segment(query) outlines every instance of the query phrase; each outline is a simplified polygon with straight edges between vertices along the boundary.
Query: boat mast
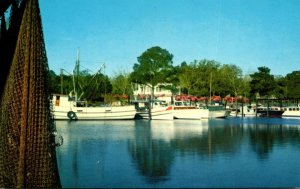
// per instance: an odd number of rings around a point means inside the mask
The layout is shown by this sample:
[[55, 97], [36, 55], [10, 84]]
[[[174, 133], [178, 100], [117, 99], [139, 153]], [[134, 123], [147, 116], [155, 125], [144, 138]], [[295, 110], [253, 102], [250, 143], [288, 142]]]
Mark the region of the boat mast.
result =
[[[80, 59], [80, 52], [78, 48], [77, 53], [77, 58], [74, 71], [73, 72], [73, 84], [75, 96], [75, 101], [78, 101], [78, 93], [76, 89], [76, 86], [77, 85], [78, 88], [79, 84], [79, 75]], [[76, 75], [76, 85], [75, 84], [75, 73]]]
[[61, 83], [61, 94], [63, 94], [63, 69], [60, 69]]

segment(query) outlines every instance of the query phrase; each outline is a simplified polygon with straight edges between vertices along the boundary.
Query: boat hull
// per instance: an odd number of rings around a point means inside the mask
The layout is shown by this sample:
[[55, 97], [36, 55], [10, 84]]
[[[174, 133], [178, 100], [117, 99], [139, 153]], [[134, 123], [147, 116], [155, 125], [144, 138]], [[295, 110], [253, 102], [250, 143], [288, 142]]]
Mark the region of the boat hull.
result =
[[136, 112], [135, 106], [131, 105], [123, 106], [114, 106], [92, 107], [88, 107], [85, 102], [77, 102], [70, 100], [69, 96], [67, 95], [53, 94], [52, 100], [54, 120], [59, 120], [123, 120], [134, 119]]
[[193, 119], [197, 120], [204, 119], [208, 119], [209, 117], [209, 113], [208, 109], [198, 109], [200, 108], [194, 109], [190, 109], [178, 108], [174, 107], [173, 116], [174, 114], [174, 119]]
[[229, 109], [225, 109], [225, 107], [223, 106], [208, 106], [209, 113], [209, 117], [210, 119], [215, 118], [226, 118], [230, 115], [231, 111]]
[[285, 112], [284, 111], [278, 110], [259, 110], [258, 108], [257, 113], [257, 115], [260, 117], [277, 117], [275, 118], [279, 117], [279, 118], [283, 116], [281, 115]]
[[57, 120], [68, 120], [72, 119], [77, 120], [123, 120], [134, 119], [136, 112], [134, 106], [121, 106], [119, 107], [74, 107], [70, 109], [71, 108], [55, 108], [54, 111], [54, 119]]
[[[173, 120], [173, 112], [172, 107], [155, 107], [151, 109], [151, 119], [154, 120]], [[150, 119], [148, 110], [143, 112], [137, 112], [137, 115], [138, 119]]]
[[282, 118], [287, 118], [300, 119], [300, 107], [298, 106], [291, 106], [289, 107], [284, 107], [281, 109], [285, 111], [284, 112], [282, 115]]

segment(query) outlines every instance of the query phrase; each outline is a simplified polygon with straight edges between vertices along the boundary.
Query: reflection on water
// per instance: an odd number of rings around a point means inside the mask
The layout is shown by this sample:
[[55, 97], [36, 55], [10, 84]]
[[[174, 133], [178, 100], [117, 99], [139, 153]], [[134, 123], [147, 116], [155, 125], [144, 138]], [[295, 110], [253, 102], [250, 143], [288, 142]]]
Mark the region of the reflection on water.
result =
[[148, 121], [144, 120], [128, 121], [88, 121], [68, 122], [60, 121], [56, 123], [58, 132], [64, 137], [64, 145], [58, 148], [57, 154], [61, 178], [63, 187], [287, 187], [300, 186], [300, 127], [300, 120], [272, 119], [231, 119], [221, 120], [189, 121], [185, 120], [165, 121]]
[[174, 128], [173, 121], [163, 121], [157, 122], [153, 121], [151, 122], [145, 121], [147, 122], [137, 122], [135, 132], [135, 140], [129, 141], [128, 145], [129, 152], [133, 160], [136, 164], [138, 169], [142, 175], [146, 176], [146, 179], [150, 182], [157, 182], [169, 179], [168, 177], [170, 170], [171, 165], [174, 159], [174, 150], [171, 145], [170, 141], [174, 138]]

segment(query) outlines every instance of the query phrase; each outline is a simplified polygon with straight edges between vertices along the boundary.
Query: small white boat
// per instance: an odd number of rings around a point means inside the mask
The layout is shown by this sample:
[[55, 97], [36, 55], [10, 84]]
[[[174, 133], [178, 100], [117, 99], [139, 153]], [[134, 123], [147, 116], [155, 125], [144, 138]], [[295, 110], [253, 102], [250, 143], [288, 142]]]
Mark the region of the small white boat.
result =
[[123, 120], [134, 119], [136, 113], [136, 109], [133, 105], [121, 106], [116, 106], [94, 107], [88, 107], [86, 102], [82, 101], [75, 101], [70, 99], [68, 95], [64, 95], [54, 94], [52, 98], [54, 119], [57, 120]]
[[138, 109], [136, 117], [136, 119], [150, 119], [150, 113], [151, 111], [151, 120], [173, 120], [173, 110], [172, 106], [168, 106], [165, 102], [161, 101], [154, 101], [150, 112], [149, 111], [149, 105], [146, 105], [150, 103], [149, 102], [143, 101], [140, 102], [136, 102], [136, 108]]
[[298, 118], [299, 120], [300, 116], [300, 107], [299, 105], [297, 106], [292, 106], [284, 107], [280, 108], [285, 112], [282, 114], [282, 118]]
[[246, 117], [255, 117], [256, 115], [256, 105], [245, 105], [242, 107], [243, 106], [238, 107], [237, 111], [236, 108], [231, 109], [232, 111], [231, 110], [231, 115], [229, 116]]
[[208, 119], [209, 117], [209, 110], [207, 109], [201, 108], [191, 105], [188, 104], [190, 103], [183, 101], [175, 101], [174, 104], [173, 109], [173, 113], [174, 119], [198, 119], [196, 120], [204, 119]]

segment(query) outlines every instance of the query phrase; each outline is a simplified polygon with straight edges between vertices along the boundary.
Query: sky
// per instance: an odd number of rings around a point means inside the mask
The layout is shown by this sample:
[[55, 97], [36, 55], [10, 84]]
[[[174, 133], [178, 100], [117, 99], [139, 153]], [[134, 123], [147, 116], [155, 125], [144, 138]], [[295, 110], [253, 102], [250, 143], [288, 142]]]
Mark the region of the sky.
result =
[[122, 72], [131, 72], [134, 64], [139, 56], [148, 49], [154, 46], [159, 46], [173, 54], [173, 65], [179, 65], [184, 61], [188, 63], [198, 60], [206, 59], [218, 61], [222, 64], [234, 64], [240, 67], [245, 75], [258, 71], [258, 67], [265, 66], [271, 69], [271, 74], [284, 76], [289, 73], [300, 69], [300, 0], [39, 0], [49, 68], [59, 74], [61, 68], [71, 73], [75, 65], [79, 48], [81, 69], [89, 69], [95, 72], [105, 63], [105, 69], [102, 69], [102, 73], [112, 76]]

